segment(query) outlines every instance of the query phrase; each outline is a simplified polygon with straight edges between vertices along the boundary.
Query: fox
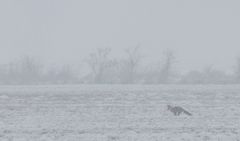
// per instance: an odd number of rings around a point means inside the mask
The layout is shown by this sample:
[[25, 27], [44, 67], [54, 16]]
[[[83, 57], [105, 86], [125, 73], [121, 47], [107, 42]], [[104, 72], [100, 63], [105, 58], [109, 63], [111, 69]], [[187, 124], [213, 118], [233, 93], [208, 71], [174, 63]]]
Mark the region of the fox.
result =
[[167, 105], [167, 109], [171, 112], [176, 116], [178, 116], [183, 113], [189, 116], [192, 116], [192, 114], [181, 107], [179, 106], [175, 106]]

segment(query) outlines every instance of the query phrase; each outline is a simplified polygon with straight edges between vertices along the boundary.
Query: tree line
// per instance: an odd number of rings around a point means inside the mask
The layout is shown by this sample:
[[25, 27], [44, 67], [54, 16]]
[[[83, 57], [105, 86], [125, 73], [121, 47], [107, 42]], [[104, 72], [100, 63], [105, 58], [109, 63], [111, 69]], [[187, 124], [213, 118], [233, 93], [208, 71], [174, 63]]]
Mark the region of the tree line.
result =
[[88, 68], [88, 72], [82, 76], [81, 70], [74, 70], [70, 65], [66, 65], [56, 68], [47, 68], [42, 64], [31, 57], [27, 56], [23, 57], [17, 61], [0, 66], [0, 84], [5, 85], [17, 85], [40, 84], [229, 84], [240, 83], [240, 58], [236, 59], [236, 68], [233, 74], [228, 74], [221, 70], [217, 70], [210, 66], [207, 67], [201, 71], [194, 70], [184, 74], [179, 74], [176, 68], [176, 58], [173, 51], [169, 50], [162, 53], [162, 58], [157, 64], [153, 65], [147, 64], [148, 65], [143, 64], [144, 57], [139, 46], [133, 48], [129, 48], [124, 51], [126, 57], [119, 59], [110, 56], [112, 52], [110, 48], [98, 48], [87, 57], [84, 62]]

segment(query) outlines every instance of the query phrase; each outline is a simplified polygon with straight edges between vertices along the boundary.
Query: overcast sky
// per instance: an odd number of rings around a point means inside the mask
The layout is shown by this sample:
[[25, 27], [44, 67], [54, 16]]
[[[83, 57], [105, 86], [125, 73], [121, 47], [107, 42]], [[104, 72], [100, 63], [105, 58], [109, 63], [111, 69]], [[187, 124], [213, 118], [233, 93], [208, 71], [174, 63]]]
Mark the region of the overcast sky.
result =
[[98, 47], [111, 47], [115, 53], [119, 52], [122, 53], [125, 48], [140, 44], [144, 53], [147, 58], [157, 58], [163, 50], [169, 48], [175, 51], [178, 62], [179, 70], [184, 71], [195, 69], [199, 69], [207, 65], [212, 65], [217, 68], [225, 70], [229, 70], [233, 69], [235, 59], [240, 53], [240, 0], [0, 0], [0, 63], [6, 63], [24, 55], [28, 55], [35, 56], [44, 62], [52, 63], [77, 62], [85, 57], [89, 52]]

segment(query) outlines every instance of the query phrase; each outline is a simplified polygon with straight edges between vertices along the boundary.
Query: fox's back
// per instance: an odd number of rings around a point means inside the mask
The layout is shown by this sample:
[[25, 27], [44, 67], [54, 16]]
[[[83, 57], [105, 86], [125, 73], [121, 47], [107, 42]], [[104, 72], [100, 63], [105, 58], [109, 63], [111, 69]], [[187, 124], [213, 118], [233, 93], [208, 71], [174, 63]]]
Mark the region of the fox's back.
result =
[[185, 110], [181, 107], [178, 106], [174, 107], [168, 107], [168, 111], [169, 110], [172, 112], [183, 112]]
[[167, 107], [170, 112], [171, 110], [171, 112], [175, 114], [173, 115], [179, 115], [183, 113], [187, 114], [188, 115], [190, 116], [193, 115], [181, 107], [179, 106], [173, 106], [175, 107], [168, 105]]
[[173, 112], [174, 111], [183, 112], [185, 110], [181, 107], [177, 106], [176, 107], [172, 107]]

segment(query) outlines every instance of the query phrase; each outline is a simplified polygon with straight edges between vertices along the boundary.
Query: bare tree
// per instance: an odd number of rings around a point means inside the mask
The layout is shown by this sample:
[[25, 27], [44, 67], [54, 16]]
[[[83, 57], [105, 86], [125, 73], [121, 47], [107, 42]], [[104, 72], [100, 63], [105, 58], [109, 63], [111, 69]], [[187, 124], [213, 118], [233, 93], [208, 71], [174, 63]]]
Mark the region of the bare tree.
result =
[[122, 62], [121, 71], [122, 69], [120, 77], [122, 83], [134, 83], [134, 81], [136, 81], [137, 74], [137, 70], [140, 64], [142, 57], [140, 51], [140, 46], [136, 46], [135, 48], [130, 48], [126, 49], [125, 54], [126, 52], [127, 57]]
[[164, 51], [164, 55], [163, 53], [165, 59], [162, 66], [160, 70], [160, 73], [158, 78], [158, 82], [161, 83], [169, 83], [171, 78], [173, 74], [173, 70], [175, 59], [175, 57], [173, 51], [169, 50], [165, 52]]
[[2, 65], [0, 65], [0, 84], [9, 84], [8, 68], [9, 66], [6, 64]]
[[40, 80], [42, 76], [41, 77], [42, 73], [41, 75], [42, 72], [41, 71], [42, 67], [40, 63], [35, 60], [34, 58], [27, 56], [26, 56], [22, 58], [19, 63], [20, 63], [20, 74], [22, 78], [23, 81], [24, 79], [23, 83], [31, 83], [29, 84], [35, 83], [39, 83]]
[[237, 58], [236, 66], [235, 77], [237, 82], [239, 83], [240, 81], [240, 57]]
[[216, 69], [211, 65], [210, 66], [206, 66], [202, 71], [191, 71], [187, 73], [187, 74], [182, 77], [181, 83], [198, 84], [226, 84], [231, 82], [231, 77], [229, 76], [224, 72]]
[[72, 69], [73, 68], [69, 65], [65, 65], [61, 66], [61, 67], [56, 74], [56, 77], [57, 83], [63, 84], [67, 84], [76, 83], [78, 78], [77, 77], [77, 76]]
[[108, 48], [98, 48], [96, 52], [90, 54], [89, 59], [88, 57], [87, 62], [92, 72], [93, 78], [94, 83], [104, 83], [104, 74], [107, 69], [108, 68], [112, 65], [112, 61], [109, 57], [111, 50]]
[[41, 81], [42, 69], [42, 65], [33, 58], [28, 56], [24, 56], [19, 60], [15, 62], [10, 63], [8, 69], [8, 74], [9, 82], [7, 83], [14, 84], [36, 84], [40, 82]]

